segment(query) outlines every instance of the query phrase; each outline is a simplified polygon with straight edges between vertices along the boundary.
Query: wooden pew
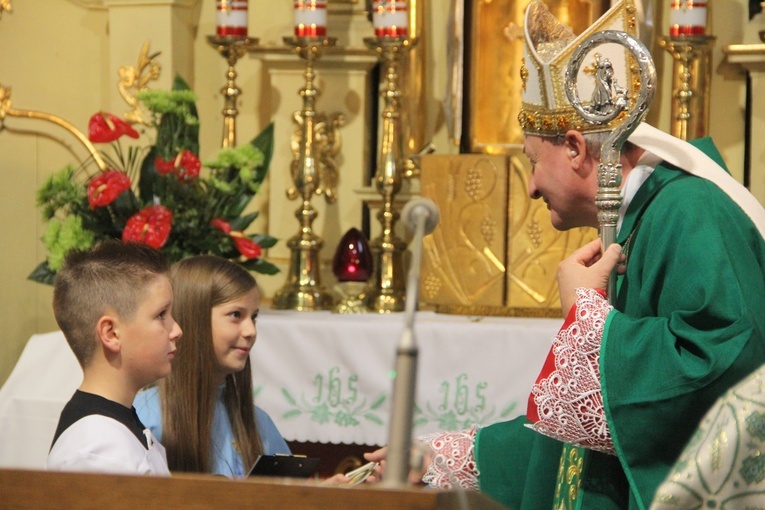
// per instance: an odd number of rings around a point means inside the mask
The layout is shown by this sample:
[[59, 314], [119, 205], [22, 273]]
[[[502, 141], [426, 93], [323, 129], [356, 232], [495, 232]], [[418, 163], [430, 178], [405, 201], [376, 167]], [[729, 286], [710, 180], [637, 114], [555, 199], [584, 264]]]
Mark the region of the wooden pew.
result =
[[62, 509], [90, 510], [247, 509], [352, 510], [377, 509], [456, 510], [460, 509], [483, 510], [499, 510], [505, 508], [479, 492], [412, 488], [385, 488], [372, 484], [364, 484], [350, 488], [326, 487], [296, 479], [271, 479], [254, 477], [244, 480], [230, 480], [223, 477], [196, 474], [176, 475], [170, 478], [0, 469], [0, 507], [4, 510], [31, 509], [35, 510]]

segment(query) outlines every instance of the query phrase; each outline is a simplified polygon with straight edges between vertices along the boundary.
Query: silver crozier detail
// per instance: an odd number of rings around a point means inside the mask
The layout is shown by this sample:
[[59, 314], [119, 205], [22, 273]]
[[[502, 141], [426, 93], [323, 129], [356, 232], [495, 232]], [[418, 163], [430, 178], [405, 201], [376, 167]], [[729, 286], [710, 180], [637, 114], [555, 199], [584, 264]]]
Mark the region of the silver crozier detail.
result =
[[[579, 97], [576, 80], [584, 58], [592, 49], [605, 43], [615, 43], [624, 46], [633, 56], [639, 69], [640, 87], [635, 103], [623, 122], [612, 130], [602, 147], [600, 164], [598, 170], [598, 189], [596, 200], [598, 211], [599, 235], [604, 248], [616, 241], [616, 230], [622, 199], [620, 191], [622, 172], [620, 154], [623, 144], [643, 119], [654, 98], [656, 85], [656, 69], [649, 52], [641, 42], [629, 34], [621, 31], [606, 30], [594, 34], [583, 42], [575, 51], [567, 67], [565, 77], [565, 89], [568, 99], [576, 111], [586, 122], [596, 125], [607, 125], [630, 107], [626, 89], [618, 85], [614, 76], [611, 62], [599, 54], [595, 55], [595, 73], [596, 85], [589, 105], [583, 105]], [[614, 303], [616, 277], [612, 275], [607, 289], [609, 302]]]

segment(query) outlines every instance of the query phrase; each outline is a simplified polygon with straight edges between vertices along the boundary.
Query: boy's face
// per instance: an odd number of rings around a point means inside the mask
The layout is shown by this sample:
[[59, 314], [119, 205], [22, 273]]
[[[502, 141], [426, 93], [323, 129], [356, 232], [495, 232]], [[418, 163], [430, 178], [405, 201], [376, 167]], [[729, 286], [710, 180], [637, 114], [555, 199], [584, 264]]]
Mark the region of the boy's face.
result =
[[139, 389], [169, 375], [176, 348], [176, 341], [181, 335], [181, 329], [174, 319], [171, 312], [173, 293], [169, 279], [163, 275], [158, 275], [155, 279], [148, 283], [135, 313], [130, 321], [122, 321], [120, 325], [121, 357], [128, 377], [137, 383]]

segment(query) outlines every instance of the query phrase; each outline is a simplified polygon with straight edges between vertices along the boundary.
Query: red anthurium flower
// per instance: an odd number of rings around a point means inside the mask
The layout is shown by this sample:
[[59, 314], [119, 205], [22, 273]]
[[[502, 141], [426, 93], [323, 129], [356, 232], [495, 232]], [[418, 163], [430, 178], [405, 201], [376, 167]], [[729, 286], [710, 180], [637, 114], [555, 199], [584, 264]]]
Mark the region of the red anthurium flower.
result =
[[255, 259], [261, 257], [262, 247], [244, 235], [244, 233], [240, 231], [234, 231], [229, 234], [236, 246], [236, 247], [241, 254], [248, 259]]
[[159, 156], [157, 156], [154, 161], [154, 166], [157, 172], [162, 175], [166, 175], [172, 173], [174, 169], [175, 161], [173, 160], [168, 161]]
[[161, 205], [154, 205], [145, 208], [129, 218], [123, 231], [122, 238], [123, 242], [140, 242], [148, 245], [156, 249], [161, 248], [166, 242], [169, 236], [171, 230], [173, 214], [169, 209]]
[[166, 175], [173, 172], [177, 173], [179, 180], [188, 181], [195, 179], [200, 175], [201, 163], [197, 155], [190, 151], [185, 150], [180, 153], [171, 161], [166, 160], [159, 156], [155, 158], [154, 166], [158, 173], [162, 175]]
[[109, 143], [114, 141], [125, 135], [135, 138], [139, 137], [138, 132], [133, 129], [129, 124], [118, 117], [108, 113], [98, 112], [91, 117], [89, 121], [88, 132], [88, 137], [91, 142], [96, 143]]
[[227, 234], [231, 233], [231, 227], [229, 223], [221, 218], [216, 218], [211, 221], [211, 225], [216, 228], [217, 228]]
[[111, 204], [121, 193], [130, 188], [131, 183], [129, 177], [123, 172], [111, 169], [100, 173], [93, 178], [89, 183], [87, 189], [87, 195], [89, 203], [92, 209]]
[[198, 156], [192, 152], [185, 149], [181, 155], [180, 164], [178, 168], [178, 173], [179, 179], [189, 181], [197, 178], [199, 175], [201, 167], [201, 163]]

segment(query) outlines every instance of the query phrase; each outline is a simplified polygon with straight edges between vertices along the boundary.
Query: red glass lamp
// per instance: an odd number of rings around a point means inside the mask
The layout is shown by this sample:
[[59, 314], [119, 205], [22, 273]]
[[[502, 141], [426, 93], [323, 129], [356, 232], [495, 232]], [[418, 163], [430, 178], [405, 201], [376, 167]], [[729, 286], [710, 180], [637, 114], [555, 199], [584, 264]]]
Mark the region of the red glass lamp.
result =
[[365, 312], [361, 298], [367, 280], [371, 277], [373, 268], [373, 258], [364, 234], [356, 228], [351, 228], [343, 236], [337, 247], [333, 260], [332, 269], [338, 281], [338, 290], [343, 294], [343, 298], [334, 310], [339, 313], [356, 313]]

